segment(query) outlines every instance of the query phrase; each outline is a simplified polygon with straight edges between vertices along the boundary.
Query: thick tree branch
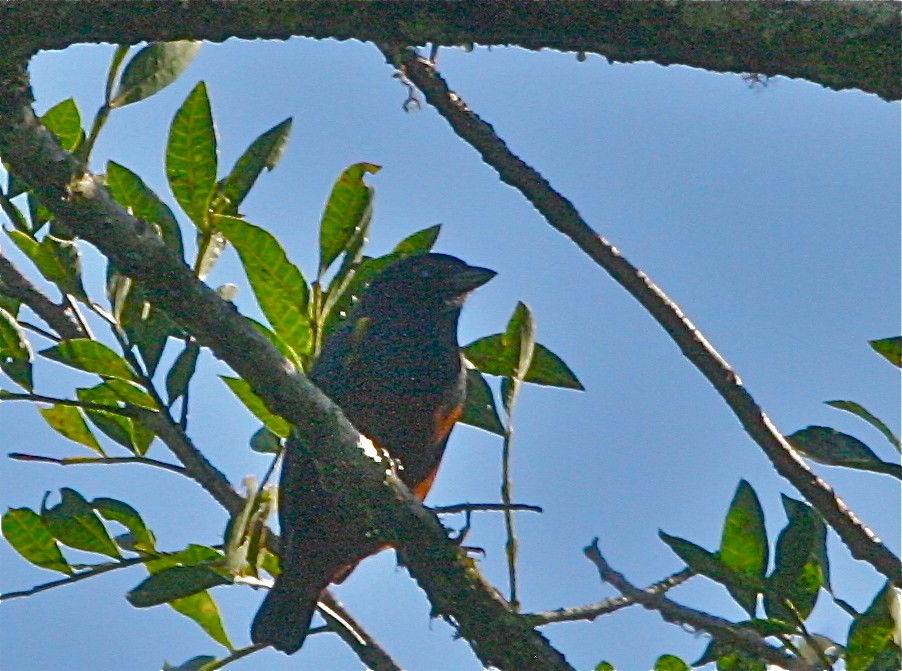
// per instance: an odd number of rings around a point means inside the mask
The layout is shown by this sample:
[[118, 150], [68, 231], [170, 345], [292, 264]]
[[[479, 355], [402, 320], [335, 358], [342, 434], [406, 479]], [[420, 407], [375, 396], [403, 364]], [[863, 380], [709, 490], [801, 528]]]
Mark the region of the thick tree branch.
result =
[[270, 408], [293, 424], [316, 460], [326, 485], [339, 494], [342, 502], [398, 548], [399, 557], [429, 596], [435, 612], [453, 622], [484, 664], [504, 669], [571, 669], [561, 654], [510, 610], [506, 603], [475, 569], [436, 518], [407, 490], [366, 438], [358, 434], [339, 409], [225, 301], [195, 277], [182, 260], [173, 257], [153, 228], [129, 215], [75, 158], [61, 149], [54, 136], [41, 126], [33, 111], [25, 60], [7, 55], [0, 59], [0, 152], [10, 169], [31, 185], [48, 208], [78, 236], [92, 243], [122, 271], [140, 283], [147, 297], [244, 378]]
[[381, 45], [381, 50], [390, 64], [401, 68], [404, 74], [423, 94], [428, 102], [448, 121], [455, 133], [474, 148], [486, 163], [497, 171], [502, 181], [520, 191], [556, 230], [564, 234], [633, 296], [666, 331], [689, 360], [715, 388], [752, 438], [762, 449], [780, 474], [789, 481], [821, 514], [849, 548], [854, 557], [867, 562], [896, 585], [902, 586], [902, 563], [853, 513], [826, 482], [816, 476], [764, 413], [729, 365], [667, 295], [644, 273], [634, 266], [608, 241], [592, 229], [569, 200], [559, 193], [534, 169], [510, 151], [491, 126], [469, 109], [461, 97], [451, 91], [430, 62], [418, 57], [414, 50], [392, 45]]
[[0, 7], [0, 43], [27, 47], [32, 51], [64, 48], [74, 43], [132, 43], [196, 38], [220, 43], [230, 37], [284, 39], [292, 36], [449, 45], [500, 45], [597, 54], [617, 62], [652, 61], [663, 65], [680, 64], [720, 72], [754, 73], [806, 79], [835, 89], [858, 88], [891, 100], [902, 97], [899, 32], [900, 18], [896, 2], [696, 2], [685, 0], [529, 2], [510, 0], [475, 2], [320, 0], [284, 2], [253, 0], [135, 1], [95, 0], [90, 4], [9, 0]]

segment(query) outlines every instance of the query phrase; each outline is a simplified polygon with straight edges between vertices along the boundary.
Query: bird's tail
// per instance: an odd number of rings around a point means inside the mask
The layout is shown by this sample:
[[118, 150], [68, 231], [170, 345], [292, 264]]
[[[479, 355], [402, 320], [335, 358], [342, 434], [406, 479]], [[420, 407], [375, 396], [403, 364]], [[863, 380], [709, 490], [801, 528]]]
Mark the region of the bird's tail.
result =
[[308, 633], [313, 615], [316, 609], [319, 596], [328, 584], [328, 577], [324, 581], [315, 581], [292, 579], [286, 576], [280, 576], [268, 593], [254, 619], [251, 630], [252, 641], [258, 645], [267, 644], [287, 654], [295, 653], [302, 645]]

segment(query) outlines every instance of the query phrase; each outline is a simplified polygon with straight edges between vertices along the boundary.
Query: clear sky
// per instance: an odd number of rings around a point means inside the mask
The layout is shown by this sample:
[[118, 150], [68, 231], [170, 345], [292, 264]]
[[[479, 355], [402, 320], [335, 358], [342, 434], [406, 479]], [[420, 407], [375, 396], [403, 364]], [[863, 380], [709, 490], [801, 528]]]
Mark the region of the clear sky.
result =
[[[639, 586], [661, 579], [682, 565], [657, 536], [658, 529], [716, 549], [724, 513], [740, 479], [749, 480], [762, 500], [772, 541], [784, 523], [779, 493], [795, 496], [710, 387], [641, 307], [496, 177], [431, 108], [407, 115], [400, 109], [406, 93], [373, 45], [332, 41], [230, 42], [206, 46], [179, 82], [145, 102], [114, 112], [96, 148], [92, 168], [100, 172], [109, 158], [129, 167], [172, 204], [163, 171], [163, 149], [171, 117], [196, 81], [206, 80], [219, 133], [222, 172], [258, 134], [291, 115], [294, 133], [280, 166], [261, 178], [243, 207], [248, 220], [273, 232], [309, 277], [316, 272], [318, 217], [339, 171], [360, 160], [379, 164], [371, 252], [384, 254], [401, 238], [428, 225], [444, 224], [437, 248], [500, 273], [468, 302], [459, 332], [464, 343], [501, 330], [518, 299], [533, 307], [540, 341], [565, 359], [588, 389], [583, 393], [528, 386], [516, 412], [515, 499], [544, 507], [544, 515], [519, 514], [521, 597], [525, 612], [583, 604], [616, 594], [600, 581], [581, 549], [596, 536], [610, 562]], [[481, 48], [441, 51], [438, 65], [454, 89], [524, 158], [575, 204], [584, 218], [663, 288], [727, 359], [777, 426], [787, 433], [815, 423], [856, 434], [886, 459], [894, 458], [888, 443], [861, 421], [822, 404], [835, 398], [858, 401], [899, 431], [899, 373], [869, 349], [866, 340], [899, 335], [899, 106], [856, 91], [834, 92], [804, 81], [776, 80], [754, 91], [737, 76], [649, 64], [617, 65], [592, 56], [582, 64], [572, 54]], [[225, 653], [194, 624], [166, 607], [135, 611], [123, 596], [146, 576], [136, 568], [0, 605], [2, 668], [153, 670], [197, 655]], [[2, 506], [39, 508], [44, 492], [72, 486], [88, 497], [118, 497], [139, 509], [164, 550], [220, 542], [226, 516], [197, 487], [170, 474], [133, 466], [63, 468], [2, 460]], [[442, 621], [431, 621], [425, 597], [387, 551], [361, 565], [336, 595], [405, 668], [438, 671], [480, 668], [467, 645]], [[548, 626], [542, 630], [580, 671], [607, 659], [622, 670], [646, 670], [665, 651], [693, 662], [707, 643], [636, 607], [596, 621]], [[237, 484], [248, 474], [262, 475], [270, 461], [246, 447], [256, 423], [216, 378], [227, 369], [205, 354], [193, 393], [192, 435], [211, 460]], [[94, 46], [38, 55], [32, 68], [38, 112], [72, 95], [89, 119], [100, 103], [112, 46]], [[500, 440], [463, 426], [455, 434], [429, 504], [498, 501]], [[899, 551], [899, 486], [889, 477], [816, 467], [890, 547]], [[88, 454], [51, 431], [30, 406], [2, 404], [0, 415], [3, 450], [61, 456]], [[360, 663], [335, 636], [317, 634], [293, 659], [268, 650], [231, 666], [235, 669], [359, 669]], [[829, 540], [838, 595], [864, 609], [882, 582], [832, 535]], [[503, 593], [506, 589], [502, 521], [492, 512], [478, 517], [468, 543], [486, 549], [480, 567]], [[233, 643], [244, 646], [261, 593], [239, 586], [214, 590]], [[719, 586], [698, 577], [672, 593], [676, 600], [738, 621], [743, 615]], [[58, 575], [33, 568], [0, 543], [0, 592], [23, 589]], [[844, 641], [849, 621], [822, 595], [810, 629]], [[37, 376], [38, 391], [62, 393], [88, 378], [45, 365]], [[209, 281], [242, 285], [238, 306], [256, 314], [239, 267], [229, 252]], [[89, 288], [99, 300], [103, 265], [94, 252], [84, 259]]]

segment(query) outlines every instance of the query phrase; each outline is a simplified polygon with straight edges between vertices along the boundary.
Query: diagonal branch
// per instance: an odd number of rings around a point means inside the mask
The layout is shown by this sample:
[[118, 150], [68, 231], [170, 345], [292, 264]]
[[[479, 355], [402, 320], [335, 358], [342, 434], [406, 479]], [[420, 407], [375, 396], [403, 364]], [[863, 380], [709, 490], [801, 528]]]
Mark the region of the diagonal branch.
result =
[[271, 410], [290, 422], [315, 459], [324, 482], [353, 516], [357, 514], [398, 549], [399, 557], [429, 596], [435, 612], [452, 621], [486, 666], [527, 671], [572, 668], [541, 634], [526, 625], [473, 567], [463, 551], [451, 540], [434, 514], [426, 510], [404, 485], [369, 441], [358, 433], [337, 407], [283, 357], [272, 344], [208, 286], [199, 281], [181, 259], [173, 257], [153, 228], [129, 215], [74, 157], [61, 149], [55, 137], [44, 128], [34, 115], [25, 58], [7, 54], [0, 58], [0, 152], [12, 171], [28, 182], [56, 216], [76, 234], [94, 245], [123, 272], [140, 283], [150, 301], [158, 306], [246, 380]]
[[[585, 605], [526, 614], [523, 617], [536, 626], [540, 626], [553, 623], [583, 620], [592, 621], [601, 616], [609, 614], [638, 603], [636, 597], [621, 596], [609, 598], [595, 603]], [[696, 574], [689, 569], [685, 569], [643, 589], [644, 594], [662, 595], [671, 589], [685, 582]]]
[[744, 629], [729, 621], [679, 604], [658, 593], [653, 593], [634, 586], [620, 573], [614, 570], [607, 562], [600, 552], [597, 538], [583, 550], [586, 555], [595, 565], [602, 580], [611, 584], [626, 597], [648, 609], [657, 611], [666, 621], [707, 633], [715, 639], [730, 646], [744, 651], [759, 659], [786, 669], [797, 671], [813, 671], [812, 667], [802, 658], [791, 656], [785, 652], [769, 645], [756, 633], [748, 629]]
[[667, 295], [644, 273], [633, 265], [608, 241], [592, 229], [569, 200], [559, 193], [534, 169], [513, 153], [488, 124], [468, 108], [462, 98], [452, 91], [430, 62], [417, 56], [414, 50], [394, 44], [384, 44], [378, 46], [389, 63], [398, 68], [423, 94], [426, 99], [446, 120], [458, 136], [472, 146], [487, 164], [497, 171], [502, 181], [520, 191], [556, 230], [564, 234], [634, 297], [664, 329], [694, 366], [706, 377], [734, 413], [750, 436], [763, 450], [778, 472], [785, 478], [816, 508], [849, 548], [854, 557], [867, 562], [896, 585], [902, 586], [902, 563], [853, 513], [826, 482], [816, 476], [780, 433], [743, 385], [736, 373]]
[[64, 304], [57, 304], [52, 301], [26, 278], [19, 271], [4, 254], [0, 254], [0, 291], [9, 296], [15, 298], [28, 307], [54, 330], [62, 339], [68, 339], [88, 337], [81, 323], [75, 316], [70, 307]]

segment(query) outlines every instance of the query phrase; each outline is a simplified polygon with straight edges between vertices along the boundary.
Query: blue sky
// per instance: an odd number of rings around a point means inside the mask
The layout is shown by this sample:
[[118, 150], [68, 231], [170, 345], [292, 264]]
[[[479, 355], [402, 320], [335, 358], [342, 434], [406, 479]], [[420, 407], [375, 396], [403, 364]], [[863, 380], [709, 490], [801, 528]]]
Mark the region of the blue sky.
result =
[[[715, 549], [726, 509], [740, 478], [750, 481], [762, 499], [772, 540], [784, 523], [779, 494], [797, 495], [772, 469], [713, 390], [637, 303], [547, 224], [428, 108], [406, 115], [401, 108], [405, 93], [373, 45], [332, 41], [230, 42], [207, 46], [177, 83], [145, 102], [114, 112], [94, 152], [94, 171], [111, 158], [133, 170], [171, 203], [163, 172], [163, 146], [173, 114], [196, 81], [206, 80], [220, 139], [221, 170], [228, 169], [254, 136], [292, 115], [294, 132], [280, 166], [262, 177], [243, 208], [248, 220], [273, 232], [309, 277], [316, 271], [318, 218], [333, 182], [342, 169], [360, 160], [379, 164], [371, 251], [383, 254], [408, 233], [443, 223], [437, 249], [500, 272], [467, 303], [460, 330], [462, 343], [502, 330], [518, 299], [536, 313], [539, 341], [558, 353], [582, 379], [586, 393], [528, 387], [516, 411], [515, 499], [545, 507], [544, 515], [520, 514], [521, 598], [526, 612], [587, 603], [613, 595], [580, 551], [595, 535], [612, 564], [640, 586], [678, 570], [681, 564], [656, 535], [660, 529]], [[856, 435], [889, 460], [893, 452], [873, 428], [822, 403], [834, 399], [857, 400], [898, 430], [899, 373], [872, 352], [865, 341], [899, 334], [899, 106], [856, 91], [833, 92], [804, 81], [778, 80], [752, 91], [736, 76], [651, 64], [615, 65], [595, 56], [580, 64], [572, 54], [479, 48], [471, 53], [443, 48], [438, 65], [454, 89], [525, 159], [576, 205], [586, 220], [669, 293], [730, 363], [778, 427], [788, 434], [809, 424], [824, 424]], [[122, 596], [145, 577], [137, 568], [2, 605], [3, 666], [34, 669], [154, 669], [201, 654], [224, 654], [195, 624], [164, 607], [137, 611]], [[67, 468], [2, 461], [3, 506], [38, 508], [44, 492], [72, 486], [88, 497], [113, 496], [137, 506], [165, 549], [220, 541], [226, 515], [194, 486], [172, 475], [130, 466]], [[431, 621], [424, 596], [388, 551], [365, 562], [335, 593], [405, 668], [437, 671], [480, 668], [469, 649], [443, 622]], [[581, 671], [607, 658], [621, 670], [646, 669], [665, 651], [695, 660], [706, 644], [645, 611], [631, 609], [593, 622], [547, 626], [542, 630]], [[237, 485], [246, 474], [263, 475], [269, 461], [246, 448], [256, 424], [215, 377], [228, 369], [206, 355], [194, 389], [193, 436], [207, 454]], [[429, 504], [498, 500], [501, 442], [486, 433], [458, 427]], [[39, 55], [32, 64], [38, 112], [72, 95], [88, 119], [100, 103], [111, 46], [93, 46]], [[892, 549], [900, 549], [898, 486], [889, 477], [816, 468]], [[84, 454], [44, 426], [33, 408], [5, 403], [0, 409], [4, 450], [63, 456]], [[361, 665], [334, 636], [314, 636], [294, 659], [268, 651], [232, 665], [233, 669], [358, 669]], [[865, 608], [882, 581], [830, 536], [834, 586], [854, 607]], [[480, 515], [468, 543], [484, 548], [483, 572], [504, 592], [506, 585], [501, 516]], [[232, 642], [242, 646], [261, 594], [243, 586], [215, 590]], [[698, 577], [672, 594], [679, 601], [735, 620], [743, 617], [721, 588]], [[20, 589], [55, 578], [27, 564], [0, 544], [0, 592]], [[811, 623], [812, 630], [844, 641], [849, 621], [822, 597]], [[229, 252], [208, 281], [240, 284], [239, 308], [256, 313], [239, 267]], [[38, 373], [38, 390], [64, 392], [87, 378], [46, 365]], [[84, 260], [96, 297], [104, 265], [91, 249]]]

